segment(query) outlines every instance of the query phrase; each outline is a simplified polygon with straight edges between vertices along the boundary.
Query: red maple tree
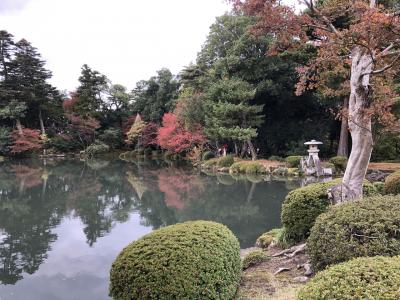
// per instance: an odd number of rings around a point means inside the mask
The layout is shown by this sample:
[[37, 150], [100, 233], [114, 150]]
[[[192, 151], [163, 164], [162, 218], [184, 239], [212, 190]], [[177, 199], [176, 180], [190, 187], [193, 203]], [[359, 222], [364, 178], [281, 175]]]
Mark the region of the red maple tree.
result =
[[174, 153], [188, 152], [196, 146], [203, 144], [206, 140], [205, 136], [204, 136], [202, 127], [199, 125], [194, 127], [190, 130], [186, 129], [182, 123], [178, 119], [176, 115], [172, 113], [166, 113], [163, 117], [163, 125], [158, 130], [157, 142], [159, 146], [165, 149]]
[[15, 129], [12, 133], [12, 137], [13, 143], [11, 147], [11, 153], [16, 155], [23, 154], [40, 150], [44, 146], [40, 136], [40, 132], [41, 131], [27, 128], [22, 128], [22, 133]]

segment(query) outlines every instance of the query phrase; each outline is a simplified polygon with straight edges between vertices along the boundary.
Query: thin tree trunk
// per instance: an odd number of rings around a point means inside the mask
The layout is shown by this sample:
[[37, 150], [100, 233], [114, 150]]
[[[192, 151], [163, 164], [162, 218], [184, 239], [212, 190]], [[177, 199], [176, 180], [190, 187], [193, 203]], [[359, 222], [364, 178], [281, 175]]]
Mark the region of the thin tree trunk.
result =
[[[341, 122], [341, 127], [339, 143], [337, 154], [339, 156], [348, 157], [348, 138], [349, 134], [348, 125], [348, 116], [343, 114]], [[348, 109], [349, 104], [349, 100], [346, 96], [343, 107], [346, 111], [346, 114]]]
[[242, 149], [241, 150], [240, 157], [243, 158], [246, 152], [246, 142], [243, 142]]
[[235, 156], [238, 157], [239, 152], [238, 147], [236, 142], [234, 142], [234, 144]]
[[248, 145], [251, 153], [252, 159], [254, 162], [257, 158], [257, 154], [253, 145], [250, 139], [248, 139], [247, 142]]
[[16, 120], [16, 125], [18, 132], [20, 136], [23, 136], [23, 132], [21, 123], [19, 119]]
[[43, 120], [42, 116], [42, 112], [40, 108], [39, 113], [39, 120], [40, 124], [41, 134], [44, 135], [46, 134]]
[[369, 107], [372, 95], [371, 88], [369, 84], [370, 78], [369, 74], [373, 67], [373, 62], [371, 56], [365, 49], [360, 46], [356, 46], [352, 52], [352, 64], [350, 84], [351, 86], [351, 92], [349, 102], [349, 114], [348, 119], [352, 142], [352, 147], [351, 152], [343, 180], [342, 195], [342, 201], [347, 201], [362, 198], [362, 187], [368, 166], [373, 146], [371, 126], [371, 116], [364, 112], [364, 109]]

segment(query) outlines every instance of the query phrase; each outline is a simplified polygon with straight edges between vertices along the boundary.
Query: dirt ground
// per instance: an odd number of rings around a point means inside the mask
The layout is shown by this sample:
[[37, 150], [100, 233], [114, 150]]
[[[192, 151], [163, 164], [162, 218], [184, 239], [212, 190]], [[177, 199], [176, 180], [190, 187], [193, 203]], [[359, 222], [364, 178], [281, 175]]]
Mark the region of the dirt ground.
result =
[[[304, 268], [298, 267], [308, 261], [308, 257], [303, 253], [297, 255], [292, 258], [283, 256], [277, 257], [270, 257], [273, 255], [281, 251], [283, 249], [276, 247], [274, 247], [269, 250], [266, 250], [270, 258], [266, 261], [256, 266], [246, 269], [243, 273], [241, 282], [236, 300], [294, 300], [297, 290], [305, 283], [298, 280], [302, 278], [305, 279], [304, 272]], [[258, 248], [251, 248], [244, 251], [243, 256], [248, 252], [253, 251]], [[275, 275], [275, 273], [281, 268], [285, 268], [289, 269]]]
[[400, 163], [387, 163], [381, 162], [383, 163], [370, 163], [369, 165], [369, 169], [373, 170], [388, 171], [395, 171], [400, 169]]

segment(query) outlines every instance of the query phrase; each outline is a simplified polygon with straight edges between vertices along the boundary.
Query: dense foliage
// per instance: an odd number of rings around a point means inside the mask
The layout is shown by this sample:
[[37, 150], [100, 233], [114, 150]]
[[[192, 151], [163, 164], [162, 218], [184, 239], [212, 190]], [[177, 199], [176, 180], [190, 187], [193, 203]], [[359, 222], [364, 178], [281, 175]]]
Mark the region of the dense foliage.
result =
[[297, 299], [302, 300], [337, 299], [350, 300], [373, 299], [400, 299], [400, 293], [399, 288], [400, 280], [400, 257], [389, 257], [375, 256], [377, 257], [359, 258], [333, 266], [326, 270], [319, 273], [298, 292]]
[[193, 221], [169, 226], [155, 231], [143, 237], [126, 247], [118, 256], [112, 266], [110, 274], [110, 295], [116, 299], [233, 299], [239, 283], [241, 271], [240, 249], [238, 240], [227, 227], [217, 223], [205, 221]]
[[[330, 201], [328, 197], [328, 189], [340, 183], [341, 178], [329, 182], [312, 184], [292, 191], [287, 195], [283, 203], [281, 217], [282, 224], [285, 228], [286, 232], [286, 238], [292, 242], [297, 242], [302, 240], [308, 236], [313, 225], [316, 219], [321, 213], [325, 212], [330, 204]], [[376, 195], [377, 193], [373, 185], [365, 180], [364, 185], [364, 195], [369, 196]]]
[[332, 206], [327, 212], [319, 216], [311, 230], [310, 235], [307, 241], [307, 250], [313, 265], [318, 270], [325, 268], [326, 266], [349, 260], [356, 257], [381, 255], [386, 256], [394, 256], [400, 254], [400, 238], [399, 234], [400, 230], [400, 204], [399, 197], [391, 196], [380, 196], [366, 199], [362, 201], [357, 201], [336, 206]]
[[385, 179], [384, 192], [388, 194], [399, 194], [400, 192], [400, 171], [397, 171], [391, 174]]

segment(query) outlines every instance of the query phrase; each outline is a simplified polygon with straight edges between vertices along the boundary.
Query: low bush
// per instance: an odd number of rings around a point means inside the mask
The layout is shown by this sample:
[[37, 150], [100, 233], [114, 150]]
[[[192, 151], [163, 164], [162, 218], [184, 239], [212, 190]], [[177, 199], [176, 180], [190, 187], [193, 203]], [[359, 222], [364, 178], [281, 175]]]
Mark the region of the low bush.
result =
[[389, 257], [375, 256], [377, 257], [360, 258], [354, 259], [348, 262], [335, 265], [324, 271], [320, 272], [297, 293], [297, 300], [305, 300], [338, 299], [349, 300], [374, 299], [400, 299], [400, 257]]
[[399, 194], [400, 192], [400, 171], [397, 171], [393, 173], [386, 177], [385, 182], [384, 192], [387, 194]]
[[288, 168], [283, 167], [279, 167], [275, 169], [272, 172], [273, 175], [280, 176], [287, 176], [288, 172]]
[[336, 156], [329, 159], [330, 164], [331, 162], [334, 166], [336, 171], [340, 171], [341, 172], [345, 171], [347, 164], [348, 160], [346, 157], [340, 156]]
[[246, 161], [238, 161], [231, 165], [230, 170], [231, 173], [246, 173]]
[[202, 166], [204, 167], [202, 168], [210, 169], [217, 166], [218, 162], [218, 158], [214, 158], [210, 159], [204, 162]]
[[285, 158], [285, 160], [289, 167], [294, 168], [298, 168], [300, 166], [301, 156], [289, 156]]
[[246, 255], [243, 260], [242, 266], [243, 270], [244, 270], [250, 267], [258, 265], [263, 262], [267, 260], [268, 258], [267, 254], [264, 251], [260, 250], [254, 250]]
[[384, 195], [385, 193], [385, 184], [386, 183], [382, 182], [377, 181], [379, 182], [374, 182], [373, 185], [377, 193], [381, 194], [379, 195]]
[[221, 224], [205, 221], [192, 221], [162, 228], [151, 233], [128, 245], [118, 256], [112, 265], [110, 273], [110, 295], [116, 299], [233, 299], [240, 281], [241, 271], [240, 249], [238, 240], [228, 228]]
[[90, 157], [92, 157], [101, 154], [107, 153], [110, 149], [110, 148], [108, 145], [104, 144], [101, 142], [97, 141], [96, 143], [92, 144], [85, 149], [85, 154]]
[[356, 257], [383, 255], [388, 256], [400, 255], [400, 197], [396, 196], [376, 196], [362, 200], [331, 207], [328, 211], [318, 217], [307, 241], [307, 250], [313, 265], [318, 271], [329, 265], [349, 260]]
[[220, 167], [224, 167], [228, 168], [234, 163], [234, 159], [233, 156], [229, 155], [221, 157], [218, 160], [217, 166]]
[[215, 158], [215, 154], [211, 151], [207, 151], [203, 153], [202, 160], [205, 161], [209, 160], [210, 159]]
[[281, 229], [273, 229], [269, 231], [264, 233], [260, 236], [258, 238], [256, 242], [256, 246], [263, 248], [267, 248], [271, 243], [276, 242], [276, 238], [279, 233], [280, 233]]
[[[325, 212], [330, 204], [327, 192], [328, 188], [341, 183], [341, 179], [337, 179], [329, 182], [312, 184], [292, 191], [286, 196], [282, 206], [281, 221], [283, 226], [285, 227], [287, 240], [291, 243], [296, 243], [308, 237], [310, 229], [314, 224], [315, 220], [321, 213]], [[372, 184], [365, 180], [364, 185], [364, 195], [369, 196], [378, 195]]]
[[237, 173], [256, 174], [263, 174], [268, 173], [266, 169], [263, 165], [258, 162], [254, 161], [239, 161], [234, 163], [233, 163], [230, 168], [230, 172], [233, 173]]

